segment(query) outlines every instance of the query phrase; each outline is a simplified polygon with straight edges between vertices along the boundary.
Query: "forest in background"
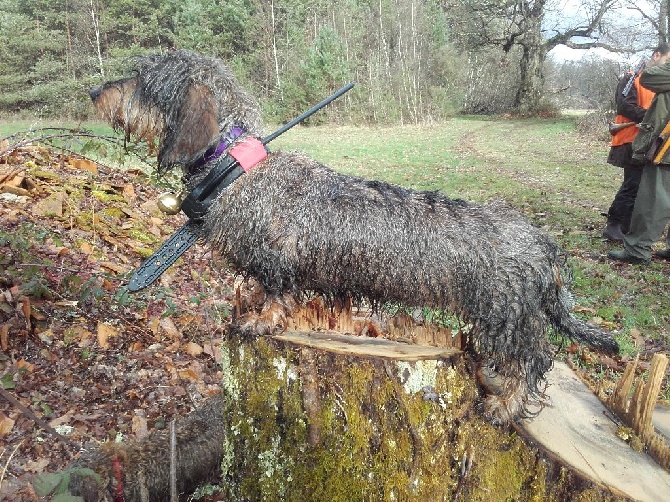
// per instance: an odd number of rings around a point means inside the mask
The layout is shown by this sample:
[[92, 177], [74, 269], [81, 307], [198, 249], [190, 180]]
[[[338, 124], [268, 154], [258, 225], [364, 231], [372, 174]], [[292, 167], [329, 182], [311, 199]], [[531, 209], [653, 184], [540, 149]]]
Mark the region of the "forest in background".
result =
[[[285, 122], [347, 82], [357, 82], [356, 89], [314, 120], [349, 121], [360, 123], [424, 123], [438, 121], [458, 113], [491, 114], [508, 112], [550, 114], [561, 108], [609, 109], [616, 80], [627, 67], [613, 60], [594, 58], [573, 62], [555, 62], [546, 53], [561, 42], [573, 46], [570, 37], [587, 33], [562, 30], [560, 35], [542, 39], [528, 26], [548, 18], [550, 0], [513, 0], [494, 4], [483, 0], [107, 0], [0, 0], [0, 115], [87, 119], [92, 112], [86, 91], [100, 82], [125, 76], [133, 55], [182, 47], [225, 59], [245, 86], [258, 97], [268, 121]], [[586, 0], [596, 7], [610, 0]], [[593, 14], [589, 22], [604, 20]]]

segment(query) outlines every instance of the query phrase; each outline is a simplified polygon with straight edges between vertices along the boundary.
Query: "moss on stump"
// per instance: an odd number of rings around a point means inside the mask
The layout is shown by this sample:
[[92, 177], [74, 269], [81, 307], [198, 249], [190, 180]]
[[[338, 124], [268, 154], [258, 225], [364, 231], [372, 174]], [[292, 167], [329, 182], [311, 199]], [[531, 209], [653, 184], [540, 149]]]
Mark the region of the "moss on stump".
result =
[[229, 421], [224, 435], [223, 486], [231, 500], [372, 501], [425, 500], [514, 501], [576, 500], [583, 501], [620, 500], [530, 447], [510, 429], [491, 426], [475, 411], [479, 391], [462, 355], [447, 359], [409, 361], [344, 355], [293, 345], [267, 338], [251, 340], [230, 337], [224, 347], [223, 415]]

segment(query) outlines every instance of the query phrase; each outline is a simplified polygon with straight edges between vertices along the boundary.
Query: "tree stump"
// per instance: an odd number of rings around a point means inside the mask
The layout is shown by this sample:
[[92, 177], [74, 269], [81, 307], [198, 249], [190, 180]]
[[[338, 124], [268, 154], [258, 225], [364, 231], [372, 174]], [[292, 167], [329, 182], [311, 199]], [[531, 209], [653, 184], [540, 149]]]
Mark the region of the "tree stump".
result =
[[563, 465], [560, 460], [526, 444], [513, 430], [495, 427], [484, 421], [476, 410], [479, 392], [465, 357], [454, 349], [431, 347], [345, 335], [295, 332], [257, 340], [230, 339], [224, 349], [224, 414], [229, 422], [224, 443], [225, 457], [222, 464], [226, 494], [231, 500], [303, 501], [412, 500], [486, 500], [610, 500], [616, 499], [606, 487]]

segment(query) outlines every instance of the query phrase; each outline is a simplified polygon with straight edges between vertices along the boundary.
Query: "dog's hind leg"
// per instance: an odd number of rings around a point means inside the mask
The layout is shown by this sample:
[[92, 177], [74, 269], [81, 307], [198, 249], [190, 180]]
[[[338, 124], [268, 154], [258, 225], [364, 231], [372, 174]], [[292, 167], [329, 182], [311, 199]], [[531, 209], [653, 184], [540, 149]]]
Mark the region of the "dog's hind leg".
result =
[[507, 425], [525, 414], [525, 405], [524, 401], [527, 393], [527, 386], [524, 377], [519, 378], [515, 376], [509, 377], [498, 375], [490, 368], [484, 367], [480, 369], [480, 381], [482, 381], [489, 387], [495, 387], [496, 393], [487, 395], [484, 404], [484, 415], [495, 424]]
[[519, 419], [533, 417], [546, 405], [545, 395], [540, 391], [529, 392], [529, 385], [526, 376], [515, 363], [511, 363], [515, 370], [508, 368], [498, 372], [489, 365], [483, 364], [478, 370], [478, 380], [491, 392], [485, 399], [483, 405], [484, 415], [494, 424], [506, 425]]

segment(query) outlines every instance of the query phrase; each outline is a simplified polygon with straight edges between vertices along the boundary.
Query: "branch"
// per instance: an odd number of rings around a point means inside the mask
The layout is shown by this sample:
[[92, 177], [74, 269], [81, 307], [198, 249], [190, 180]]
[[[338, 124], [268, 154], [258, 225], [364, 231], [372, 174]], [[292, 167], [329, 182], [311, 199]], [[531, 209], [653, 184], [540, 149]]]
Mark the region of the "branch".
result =
[[134, 155], [142, 162], [148, 165], [147, 156], [143, 155], [133, 149], [129, 149], [128, 144], [125, 139], [117, 136], [109, 136], [97, 134], [83, 129], [73, 129], [54, 127], [46, 127], [33, 130], [18, 132], [0, 139], [8, 142], [12, 139], [22, 135], [24, 139], [15, 142], [0, 150], [0, 158], [22, 148], [35, 143], [47, 144], [52, 148], [68, 154], [73, 154], [93, 162], [110, 170], [110, 166], [104, 164], [98, 160], [95, 160], [62, 145], [54, 144], [58, 140], [69, 140], [83, 138], [97, 140], [110, 143], [117, 147], [121, 148], [127, 153]]
[[648, 14], [639, 7], [636, 3], [629, 0], [627, 3], [627, 9], [635, 11], [646, 21], [651, 24], [654, 29], [657, 33], [660, 33], [660, 29], [659, 22], [658, 18], [655, 18]]
[[622, 49], [622, 48], [613, 46], [604, 42], [581, 42], [577, 43], [570, 40], [565, 41], [561, 44], [570, 48], [575, 49], [583, 49], [583, 50], [595, 48], [602, 48], [614, 53], [623, 54], [629, 54], [635, 52], [628, 49]]
[[63, 443], [69, 448], [68, 452], [71, 458], [73, 455], [73, 451], [79, 451], [79, 446], [66, 437], [60, 434], [44, 420], [39, 417], [31, 410], [25, 406], [11, 394], [0, 386], [0, 395], [3, 397], [27, 417], [35, 422], [37, 425]]

